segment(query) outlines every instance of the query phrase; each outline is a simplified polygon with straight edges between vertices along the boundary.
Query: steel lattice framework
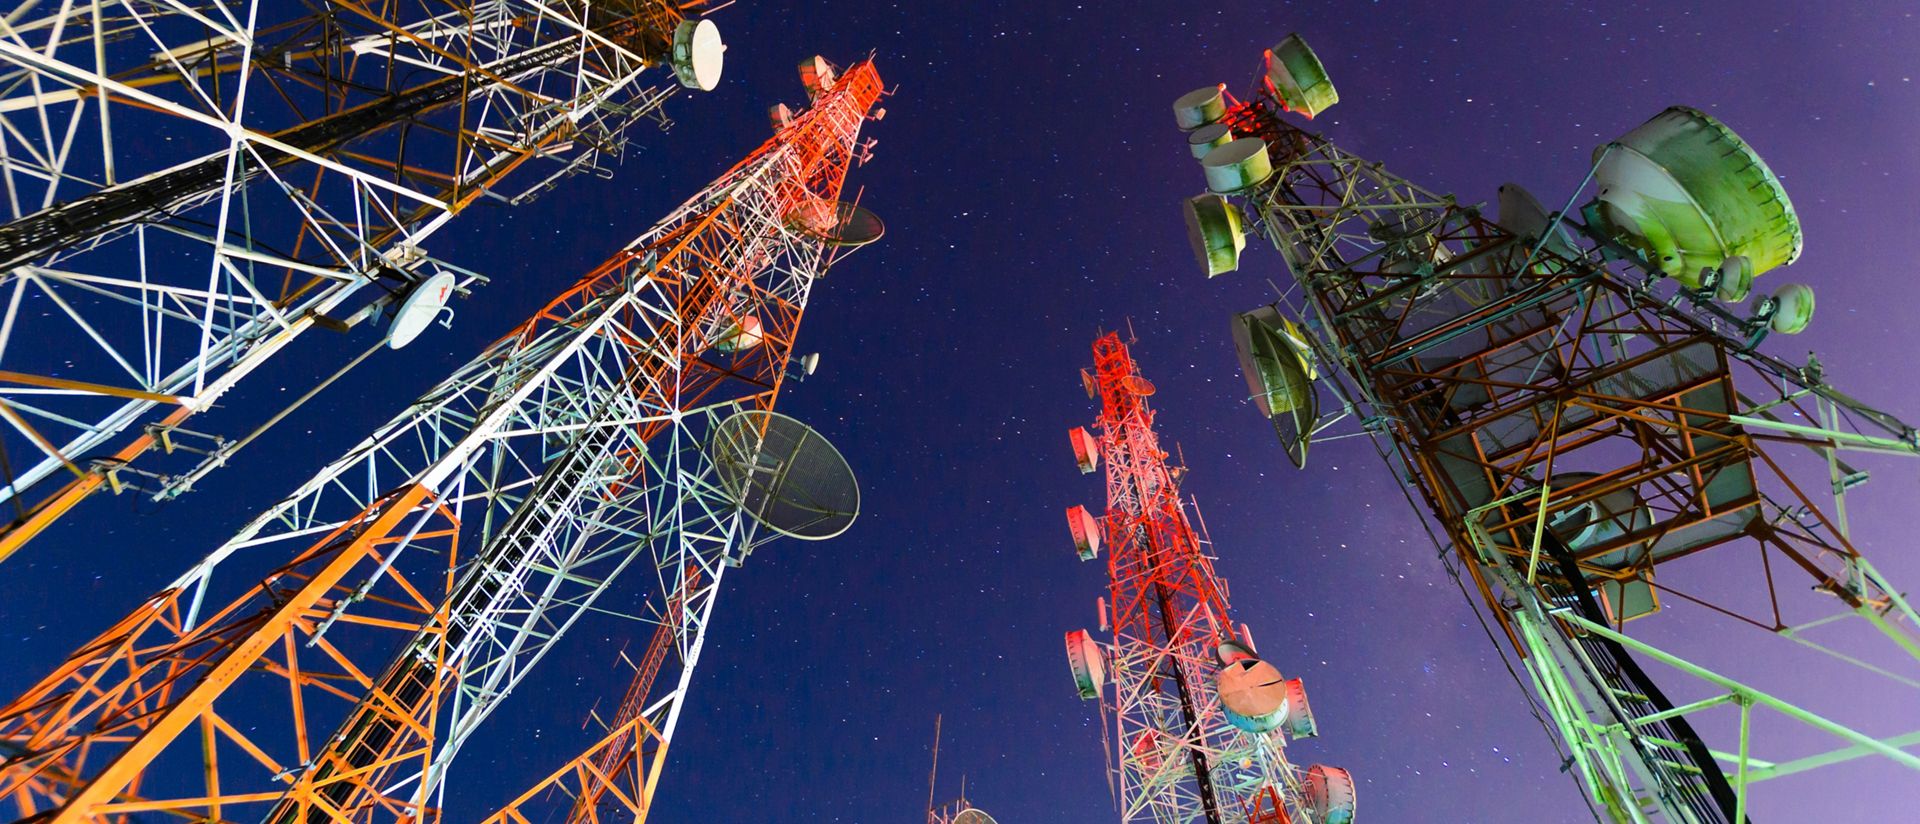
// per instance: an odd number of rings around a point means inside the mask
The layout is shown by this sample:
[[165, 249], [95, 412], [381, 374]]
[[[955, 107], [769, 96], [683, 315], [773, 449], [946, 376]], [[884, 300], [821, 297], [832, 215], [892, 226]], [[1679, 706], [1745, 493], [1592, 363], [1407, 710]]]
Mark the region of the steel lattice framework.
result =
[[[656, 640], [624, 710], [606, 737], [496, 816], [501, 821], [546, 820], [534, 810], [557, 803], [576, 820], [599, 820], [610, 806], [644, 818], [726, 568], [741, 561], [756, 539], [708, 459], [706, 436], [719, 417], [774, 404], [811, 288], [835, 257], [829, 243], [792, 222], [839, 197], [850, 162], [865, 154], [858, 132], [883, 89], [870, 61], [855, 65], [766, 144], [242, 530], [0, 710], [0, 799], [18, 820], [123, 821], [144, 810], [226, 821], [248, 809], [270, 821], [437, 820], [452, 761], [480, 723], [629, 565], [650, 568]], [[749, 315], [760, 321], [759, 345], [740, 346], [738, 333]], [[666, 663], [678, 668], [670, 687], [653, 688]]]
[[1154, 391], [1117, 333], [1108, 333], [1095, 342], [1089, 395], [1097, 393], [1103, 407], [1097, 423], [1099, 457], [1104, 459], [1108, 509], [1097, 525], [1108, 551], [1110, 641], [1102, 646], [1111, 693], [1101, 692], [1103, 716], [1111, 709], [1109, 745], [1121, 821], [1185, 822], [1270, 821], [1317, 822], [1304, 798], [1303, 775], [1287, 760], [1281, 731], [1247, 733], [1231, 725], [1214, 689], [1220, 665], [1216, 649], [1224, 641], [1247, 638], [1230, 619], [1226, 582], [1215, 574], [1204, 531], [1195, 527], [1179, 488], [1184, 467], [1172, 467], [1154, 429], [1154, 414], [1147, 399]]
[[[343, 0], [307, 4], [154, 0], [68, 2], [29, 6], [0, 25], [0, 170], [9, 221], [0, 227], [0, 460], [0, 500], [17, 516], [0, 539], [2, 559], [91, 492], [134, 485], [158, 496], [177, 495], [230, 454], [236, 441], [179, 426], [315, 327], [340, 331], [381, 314], [418, 284], [444, 271], [464, 290], [484, 278], [432, 256], [423, 244], [455, 215], [481, 201], [519, 202], [571, 173], [610, 174], [632, 124], [648, 119], [668, 126], [661, 109], [678, 85], [643, 83], [645, 70], [669, 60], [685, 4], [671, 0], [431, 0], [369, 4]], [[501, 188], [509, 174], [537, 159], [559, 161], [556, 170], [516, 192]], [[173, 456], [155, 468], [129, 470], [126, 463], [155, 449]], [[27, 496], [30, 487], [62, 484], [58, 491]]]
[[[1634, 252], [1557, 211], [1545, 239], [1524, 239], [1450, 196], [1436, 195], [1281, 119], [1286, 108], [1270, 83], [1243, 102], [1228, 96], [1224, 120], [1233, 134], [1263, 139], [1274, 174], [1227, 199], [1248, 227], [1278, 247], [1292, 273], [1291, 287], [1276, 308], [1305, 322], [1322, 373], [1318, 391], [1339, 401], [1304, 426], [1307, 440], [1351, 419], [1382, 440], [1442, 528], [1480, 595], [1526, 663], [1535, 690], [1598, 809], [1614, 821], [1743, 821], [1753, 783], [1859, 757], [1880, 757], [1920, 770], [1920, 732], [1876, 739], [1628, 635], [1629, 600], [1681, 607], [1653, 621], [1693, 621], [1697, 633], [1720, 632], [1702, 619], [1728, 619], [1830, 654], [1865, 679], [1891, 674], [1818, 640], [1817, 628], [1855, 615], [1909, 655], [1920, 656], [1914, 607], [1861, 555], [1846, 526], [1845, 491], [1867, 479], [1846, 454], [1916, 455], [1915, 428], [1840, 392], [1824, 380], [1817, 361], [1793, 365], [1755, 348], [1767, 334], [1764, 316], [1745, 317], [1660, 274]], [[1841, 749], [1777, 761], [1762, 760], [1749, 750], [1756, 707], [1835, 736]], [[1693, 591], [1662, 572], [1704, 565], [1750, 569], [1758, 583], [1731, 594]], [[1710, 747], [1687, 720], [1725, 705], [1738, 711], [1738, 744]], [[1559, 531], [1563, 519], [1626, 498], [1635, 504], [1610, 516], [1598, 539], [1575, 542]], [[1658, 688], [1642, 661], [1668, 667], [1710, 698], [1677, 706]], [[1583, 237], [1556, 241], [1561, 226]]]

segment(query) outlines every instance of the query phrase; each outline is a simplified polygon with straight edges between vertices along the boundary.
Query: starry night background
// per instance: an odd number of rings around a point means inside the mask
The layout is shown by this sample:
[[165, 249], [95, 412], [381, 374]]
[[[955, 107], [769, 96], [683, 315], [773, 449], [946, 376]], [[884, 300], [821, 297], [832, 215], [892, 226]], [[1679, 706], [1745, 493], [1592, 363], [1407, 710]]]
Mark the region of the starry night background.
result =
[[[184, 499], [160, 508], [133, 499], [96, 500], [6, 566], [0, 602], [0, 690], [12, 695], [308, 474], [763, 140], [766, 105], [804, 100], [792, 66], [814, 52], [848, 63], [873, 50], [891, 88], [874, 161], [849, 178], [889, 224], [885, 241], [852, 257], [816, 290], [798, 351], [823, 353], [820, 374], [791, 387], [781, 406], [837, 441], [862, 479], [865, 514], [839, 541], [769, 545], [730, 579], [667, 766], [655, 821], [916, 821], [923, 813], [935, 713], [945, 713], [939, 800], [960, 790], [1007, 824], [1112, 819], [1095, 708], [1076, 699], [1063, 659], [1061, 632], [1093, 624], [1105, 566], [1076, 562], [1060, 512], [1070, 504], [1101, 505], [1102, 485], [1075, 472], [1064, 433], [1095, 415], [1076, 378], [1097, 332], [1132, 322], [1142, 369], [1158, 384], [1162, 439], [1181, 445], [1238, 611], [1282, 672], [1306, 678], [1323, 733], [1292, 754], [1353, 770], [1366, 822], [1559, 822], [1591, 819], [1553, 747], [1388, 473], [1359, 439], [1319, 448], [1307, 472], [1292, 471], [1245, 394], [1226, 329], [1229, 314], [1261, 302], [1285, 269], [1270, 248], [1250, 246], [1240, 273], [1208, 282], [1190, 259], [1177, 206], [1203, 182], [1171, 120], [1170, 101], [1203, 83], [1251, 84], [1263, 48], [1298, 30], [1316, 47], [1343, 97], [1313, 128], [1427, 187], [1490, 203], [1499, 184], [1517, 180], [1557, 207], [1585, 175], [1589, 152], [1675, 102], [1704, 108], [1749, 139], [1787, 185], [1807, 228], [1801, 263], [1762, 282], [1808, 281], [1821, 291], [1812, 331], [1772, 347], [1791, 360], [1818, 348], [1836, 384], [1880, 407], [1920, 415], [1911, 354], [1920, 198], [1920, 26], [1912, 3], [1462, 3], [876, 2], [744, 0], [716, 16], [731, 48], [721, 89], [673, 104], [670, 134], [645, 134], [612, 181], [575, 179], [528, 207], [473, 210], [436, 238], [432, 252], [495, 278], [457, 308], [455, 326], [372, 361]], [[614, 703], [628, 673], [613, 652], [645, 644], [645, 629], [606, 618], [584, 622], [462, 757], [448, 821], [475, 819], [576, 752], [587, 707]], [[1845, 680], [1795, 659], [1739, 652], [1785, 645], [1690, 615], [1687, 634], [1641, 625], [1685, 654], [1882, 736], [1920, 728], [1911, 692]], [[1875, 762], [1781, 780], [1757, 789], [1756, 822], [1877, 816], [1920, 803], [1916, 774]], [[1866, 459], [1876, 478], [1851, 501], [1860, 545], [1895, 582], [1920, 580], [1903, 519], [1913, 501], [1915, 466]], [[237, 421], [278, 407], [380, 332], [361, 330], [362, 342], [289, 356], [228, 400]], [[1797, 755], [1820, 743], [1788, 735], [1780, 749]]]

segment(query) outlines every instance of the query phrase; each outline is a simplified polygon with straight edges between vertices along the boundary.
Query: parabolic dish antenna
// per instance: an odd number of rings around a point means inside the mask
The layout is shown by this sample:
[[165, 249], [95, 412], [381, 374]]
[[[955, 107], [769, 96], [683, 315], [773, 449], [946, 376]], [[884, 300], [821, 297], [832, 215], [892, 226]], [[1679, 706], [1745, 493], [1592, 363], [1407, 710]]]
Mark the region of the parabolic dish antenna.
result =
[[951, 824], [998, 824], [989, 814], [976, 808], [969, 808], [960, 812], [951, 820]]
[[1317, 375], [1310, 344], [1304, 331], [1281, 316], [1270, 306], [1235, 316], [1232, 332], [1248, 388], [1259, 409], [1271, 420], [1289, 458], [1296, 467], [1304, 469], [1311, 433], [1318, 419], [1317, 395], [1312, 384]]
[[816, 199], [801, 203], [788, 213], [787, 222], [792, 229], [832, 246], [855, 248], [870, 244], [880, 239], [886, 231], [883, 222], [872, 212], [853, 203]]
[[824, 540], [843, 534], [857, 518], [860, 500], [857, 482], [846, 460], [823, 436], [794, 418], [763, 410], [745, 410], [726, 419], [716, 426], [709, 449], [721, 486], [754, 520], [782, 535], [805, 540]]
[[400, 349], [413, 341], [440, 315], [455, 290], [456, 278], [452, 272], [440, 272], [421, 283], [405, 298], [396, 312], [387, 344], [390, 349]]
[[710, 91], [717, 86], [723, 73], [725, 47], [717, 26], [710, 20], [684, 20], [675, 28], [671, 56], [671, 61], [676, 77], [683, 86], [700, 91]]
[[[1498, 188], [1499, 225], [1520, 238], [1528, 250], [1546, 236], [1552, 222], [1549, 214], [1533, 194], [1516, 183], [1505, 183]], [[1544, 245], [1544, 249], [1568, 260], [1576, 259], [1578, 255], [1564, 225], [1554, 226], [1553, 234]]]

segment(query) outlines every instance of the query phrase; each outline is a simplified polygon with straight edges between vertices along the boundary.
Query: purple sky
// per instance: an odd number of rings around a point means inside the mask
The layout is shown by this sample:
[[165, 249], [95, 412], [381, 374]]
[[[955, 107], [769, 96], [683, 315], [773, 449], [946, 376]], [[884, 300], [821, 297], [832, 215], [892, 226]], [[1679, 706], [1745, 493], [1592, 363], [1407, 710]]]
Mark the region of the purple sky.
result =
[[[1134, 322], [1137, 360], [1157, 386], [1162, 439], [1181, 444], [1239, 614], [1283, 673], [1306, 677], [1323, 736], [1294, 747], [1295, 758], [1351, 768], [1366, 822], [1578, 822], [1589, 817], [1521, 695], [1438, 563], [1391, 476], [1358, 440], [1319, 449], [1306, 472], [1292, 471], [1245, 394], [1226, 331], [1229, 313], [1256, 305], [1285, 270], [1271, 248], [1249, 248], [1240, 273], [1208, 282], [1189, 259], [1177, 202], [1203, 185], [1169, 114], [1172, 98], [1204, 83], [1250, 84], [1264, 47], [1297, 30], [1318, 49], [1343, 98], [1314, 128], [1432, 189], [1491, 203], [1498, 184], [1517, 180], [1556, 208], [1585, 174], [1590, 150], [1676, 102], [1705, 109], [1749, 139], [1784, 182], [1805, 224], [1805, 257], [1760, 282], [1807, 281], [1819, 290], [1819, 311], [1808, 334], [1769, 342], [1784, 357], [1818, 349], [1835, 384], [1866, 401], [1920, 419], [1911, 352], [1920, 247], [1920, 23], [1910, 2], [1605, 3], [1229, 3], [880, 3], [743, 1], [719, 16], [731, 48], [721, 90], [677, 105], [671, 135], [647, 135], [613, 182], [577, 179], [525, 209], [469, 213], [433, 250], [496, 277], [433, 342], [367, 366], [360, 391], [327, 394], [194, 495], [151, 514], [127, 500], [97, 501], [0, 570], [0, 691], [10, 695], [425, 387], [763, 139], [765, 105], [802, 99], [792, 64], [815, 51], [844, 62], [878, 48], [881, 74], [896, 87], [874, 161], [851, 178], [890, 226], [885, 242], [848, 260], [814, 295], [800, 349], [824, 353], [820, 376], [795, 387], [782, 406], [840, 443], [864, 483], [866, 511], [849, 535], [828, 544], [773, 544], [732, 576], [661, 786], [659, 821], [914, 821], [921, 814], [934, 713], [946, 713], [941, 797], [965, 774], [970, 797], [1008, 824], [1111, 820], [1095, 709], [1074, 697], [1060, 634], [1092, 623], [1104, 567], [1076, 562], [1060, 512], [1071, 503], [1102, 504], [1099, 481], [1076, 474], [1064, 433], [1095, 416], [1076, 379], [1097, 330]], [[551, 769], [577, 741], [586, 707], [615, 700], [624, 674], [612, 659], [634, 627], [605, 621], [585, 623], [464, 758], [452, 820], [467, 820]], [[1876, 735], [1920, 730], [1914, 691], [1838, 675], [1778, 641], [1678, 608], [1634, 627], [1696, 659]], [[1863, 818], [1920, 805], [1920, 773], [1868, 763], [1819, 771], [1758, 789], [1754, 821]], [[1857, 541], [1895, 582], [1920, 581], [1907, 523], [1917, 478], [1913, 461], [1862, 459], [1876, 477], [1852, 501]], [[1752, 564], [1709, 556], [1675, 578], [1713, 589], [1748, 579]], [[231, 403], [268, 408], [318, 359], [262, 379]], [[1761, 756], [1806, 754], [1817, 742], [1789, 734]]]

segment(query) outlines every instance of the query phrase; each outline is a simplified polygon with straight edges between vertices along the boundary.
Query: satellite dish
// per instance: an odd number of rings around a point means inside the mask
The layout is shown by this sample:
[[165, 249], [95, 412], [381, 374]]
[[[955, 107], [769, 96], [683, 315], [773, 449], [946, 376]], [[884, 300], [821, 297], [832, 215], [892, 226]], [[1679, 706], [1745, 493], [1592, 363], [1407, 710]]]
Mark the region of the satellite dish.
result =
[[709, 449], [721, 487], [752, 519], [780, 534], [803, 540], [823, 540], [843, 534], [858, 516], [860, 497], [855, 475], [839, 452], [815, 430], [790, 417], [763, 410], [747, 410], [725, 419], [716, 426]]
[[1273, 86], [1276, 94], [1289, 111], [1297, 112], [1310, 119], [1338, 102], [1338, 95], [1322, 63], [1300, 35], [1295, 32], [1266, 52], [1267, 79]]
[[1790, 283], [1779, 287], [1772, 296], [1776, 308], [1768, 322], [1771, 329], [1778, 333], [1792, 335], [1804, 331], [1810, 323], [1815, 307], [1815, 296], [1812, 288], [1804, 284]]
[[1354, 783], [1350, 773], [1345, 769], [1318, 764], [1310, 766], [1307, 773], [1306, 790], [1308, 805], [1314, 812], [1314, 820], [1320, 824], [1352, 824], [1355, 818], [1356, 802]]
[[988, 813], [975, 808], [968, 808], [963, 810], [952, 819], [949, 824], [998, 824]]
[[1311, 346], [1304, 331], [1269, 306], [1235, 316], [1231, 330], [1250, 394], [1263, 414], [1270, 419], [1290, 459], [1296, 467], [1303, 468], [1313, 428], [1318, 421], [1317, 394], [1312, 386], [1317, 374]]
[[1195, 196], [1184, 201], [1184, 210], [1190, 243], [1197, 258], [1210, 277], [1237, 270], [1239, 257], [1247, 244], [1239, 212], [1220, 195], [1208, 193]]
[[1210, 191], [1221, 194], [1241, 192], [1265, 182], [1274, 173], [1265, 142], [1255, 137], [1243, 137], [1228, 142], [1212, 150], [1201, 162]]
[[456, 288], [456, 276], [452, 273], [443, 271], [418, 284], [403, 301], [396, 312], [387, 344], [390, 349], [400, 349], [412, 342], [440, 315]]
[[1183, 130], [1190, 131], [1219, 120], [1225, 115], [1226, 107], [1223, 87], [1217, 84], [1200, 88], [1181, 96], [1172, 104], [1177, 125]]
[[1098, 397], [1098, 386], [1095, 378], [1093, 374], [1090, 370], [1083, 368], [1080, 373], [1084, 391], [1089, 399], [1093, 399]]
[[809, 376], [813, 375], [817, 369], [821, 355], [816, 352], [800, 357], [800, 365], [802, 374]]
[[1104, 657], [1098, 644], [1092, 640], [1087, 630], [1081, 629], [1066, 633], [1065, 640], [1069, 664], [1080, 697], [1087, 700], [1099, 698], [1105, 681], [1105, 670]]
[[1653, 267], [1696, 289], [1702, 270], [1717, 268], [1727, 257], [1739, 255], [1749, 257], [1755, 277], [1798, 258], [1802, 247], [1801, 225], [1781, 183], [1755, 151], [1733, 131], [1709, 115], [1687, 107], [1671, 107], [1614, 142], [1595, 150], [1599, 230], [1624, 244], [1641, 250]]
[[1138, 375], [1128, 377], [1128, 386], [1131, 392], [1140, 397], [1149, 397], [1157, 393], [1157, 388], [1150, 380]]
[[786, 217], [789, 227], [810, 237], [835, 247], [857, 248], [877, 241], [885, 234], [884, 224], [873, 212], [852, 203], [822, 199], [814, 199], [803, 202], [792, 209]]
[[717, 26], [710, 20], [683, 20], [675, 29], [672, 46], [671, 61], [676, 77], [684, 87], [704, 92], [713, 90], [721, 79], [724, 63], [725, 47]]
[[[1533, 194], [1516, 183], [1505, 183], [1498, 188], [1499, 216], [1496, 223], [1519, 238], [1526, 246], [1516, 255], [1524, 255], [1536, 243], [1546, 236], [1552, 223], [1548, 212]], [[1543, 248], [1569, 261], [1577, 258], [1578, 254], [1564, 225], [1554, 227], [1553, 234]], [[1518, 264], [1521, 258], [1517, 257], [1513, 263]]]
[[1234, 139], [1233, 131], [1227, 124], [1217, 122], [1201, 126], [1188, 133], [1188, 143], [1191, 152], [1196, 159], [1202, 159], [1215, 148]]

